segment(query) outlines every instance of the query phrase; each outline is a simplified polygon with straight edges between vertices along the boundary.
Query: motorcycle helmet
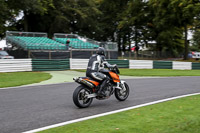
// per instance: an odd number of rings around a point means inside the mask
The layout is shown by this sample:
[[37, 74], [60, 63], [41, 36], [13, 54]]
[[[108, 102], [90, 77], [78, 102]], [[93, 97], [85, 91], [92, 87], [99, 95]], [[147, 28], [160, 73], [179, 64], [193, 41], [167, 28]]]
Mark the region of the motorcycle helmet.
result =
[[97, 54], [100, 55], [106, 56], [105, 55], [105, 49], [103, 47], [99, 47], [97, 50]]

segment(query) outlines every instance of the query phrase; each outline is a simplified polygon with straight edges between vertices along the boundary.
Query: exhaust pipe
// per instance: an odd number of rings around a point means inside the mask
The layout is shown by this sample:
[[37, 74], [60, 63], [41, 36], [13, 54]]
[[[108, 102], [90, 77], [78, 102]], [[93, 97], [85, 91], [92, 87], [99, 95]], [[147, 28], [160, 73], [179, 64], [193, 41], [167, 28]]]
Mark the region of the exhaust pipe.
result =
[[91, 88], [94, 88], [94, 85], [88, 81], [82, 78], [78, 77], [79, 78], [73, 78], [74, 81], [81, 84], [85, 85]]

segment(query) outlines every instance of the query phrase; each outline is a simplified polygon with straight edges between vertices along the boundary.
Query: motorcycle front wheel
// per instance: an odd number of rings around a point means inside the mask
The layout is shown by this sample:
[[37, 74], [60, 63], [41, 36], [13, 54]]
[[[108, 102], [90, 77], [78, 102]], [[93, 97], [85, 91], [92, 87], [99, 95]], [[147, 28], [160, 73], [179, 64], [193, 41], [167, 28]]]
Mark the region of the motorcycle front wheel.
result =
[[119, 89], [115, 89], [115, 96], [117, 100], [122, 101], [126, 100], [128, 98], [129, 94], [129, 87], [127, 83], [125, 82], [124, 84], [125, 88], [121, 90]]
[[76, 106], [80, 108], [85, 108], [89, 106], [90, 106], [91, 102], [92, 104], [93, 98], [88, 98], [88, 95], [91, 94], [92, 94], [92, 90], [91, 90], [86, 87], [81, 85], [82, 86], [77, 87], [74, 92], [73, 95], [73, 101]]

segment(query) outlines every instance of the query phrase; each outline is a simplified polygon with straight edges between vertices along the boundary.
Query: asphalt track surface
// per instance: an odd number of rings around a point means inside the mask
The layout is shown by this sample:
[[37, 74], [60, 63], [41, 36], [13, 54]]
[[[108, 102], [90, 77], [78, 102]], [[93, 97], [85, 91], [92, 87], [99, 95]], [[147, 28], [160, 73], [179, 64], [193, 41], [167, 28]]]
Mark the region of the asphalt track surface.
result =
[[114, 96], [106, 100], [101, 100], [101, 101], [94, 99], [92, 105], [88, 108], [84, 109], [80, 109], [76, 107], [73, 103], [72, 99], [72, 95], [74, 90], [79, 84], [73, 83], [65, 83], [50, 85], [34, 86], [13, 88], [9, 89], [4, 89], [0, 90], [0, 133], [18, 133], [35, 129], [67, 121], [89, 116], [116, 110], [137, 105], [159, 100], [176, 96], [200, 92], [200, 77], [170, 77], [168, 78], [128, 79], [126, 80], [130, 87], [130, 93], [129, 97], [126, 101], [122, 102], [117, 101]]

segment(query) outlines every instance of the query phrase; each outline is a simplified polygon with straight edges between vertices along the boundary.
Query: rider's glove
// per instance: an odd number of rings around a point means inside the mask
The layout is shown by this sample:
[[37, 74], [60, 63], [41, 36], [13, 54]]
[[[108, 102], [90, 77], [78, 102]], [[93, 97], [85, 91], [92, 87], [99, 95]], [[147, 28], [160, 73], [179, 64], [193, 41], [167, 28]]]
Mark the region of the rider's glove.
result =
[[117, 64], [111, 65], [113, 66], [113, 68], [117, 66]]

